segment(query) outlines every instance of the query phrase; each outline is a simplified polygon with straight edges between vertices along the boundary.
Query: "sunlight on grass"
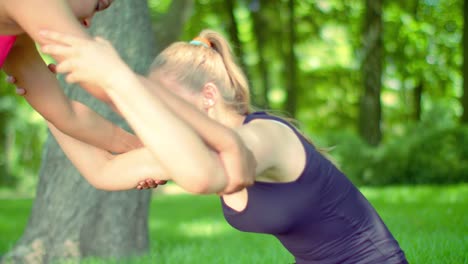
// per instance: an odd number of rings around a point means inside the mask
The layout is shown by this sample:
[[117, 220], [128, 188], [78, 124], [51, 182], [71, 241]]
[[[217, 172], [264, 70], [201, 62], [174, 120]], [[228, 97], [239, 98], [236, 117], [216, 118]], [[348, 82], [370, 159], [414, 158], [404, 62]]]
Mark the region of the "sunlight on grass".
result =
[[219, 235], [228, 231], [228, 229], [225, 224], [220, 222], [214, 221], [205, 221], [207, 222], [200, 221], [196, 221], [198, 222], [184, 223], [183, 223], [178, 227], [179, 231], [185, 234], [189, 237], [206, 237], [215, 235]]
[[440, 187], [428, 186], [420, 186], [416, 187], [412, 186], [375, 188], [367, 187], [360, 188], [361, 192], [370, 200], [381, 200], [390, 203], [405, 203], [428, 202], [428, 201], [440, 203], [447, 203], [468, 202], [468, 185], [456, 185], [454, 186], [447, 186], [442, 189]]
[[[271, 236], [240, 232], [227, 224], [222, 214], [219, 198], [215, 196], [197, 196], [185, 194], [175, 195], [155, 195], [151, 203], [149, 221], [150, 243], [150, 251], [146, 256], [132, 258], [124, 263], [214, 263], [218, 264], [245, 263], [294, 263], [292, 256], [282, 246], [278, 240]], [[466, 211], [468, 207], [468, 184], [463, 185], [439, 186], [365, 187], [360, 189], [374, 206], [403, 249], [410, 263], [444, 263], [448, 264], [468, 263], [467, 251], [468, 247], [468, 215]], [[26, 225], [32, 203], [32, 199], [0, 200], [0, 255], [7, 251], [21, 235], [23, 229]], [[90, 258], [79, 263], [117, 263], [114, 261]]]

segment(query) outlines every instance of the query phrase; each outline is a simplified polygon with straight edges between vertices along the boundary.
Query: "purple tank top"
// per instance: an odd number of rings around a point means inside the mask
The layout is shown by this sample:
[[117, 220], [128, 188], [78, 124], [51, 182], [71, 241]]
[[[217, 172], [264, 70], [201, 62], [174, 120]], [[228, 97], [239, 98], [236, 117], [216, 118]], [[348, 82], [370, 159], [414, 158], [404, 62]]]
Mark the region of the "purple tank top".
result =
[[0, 68], [4, 66], [3, 65], [10, 51], [16, 40], [16, 36], [0, 36]]
[[275, 120], [285, 124], [291, 128], [303, 144], [306, 157], [306, 165], [302, 173], [296, 181], [284, 183], [270, 183], [257, 181], [251, 186], [247, 188], [248, 200], [246, 208], [239, 212], [227, 206], [221, 197], [224, 216], [228, 223], [240, 231], [271, 234], [275, 236], [295, 258], [297, 264], [360, 263], [407, 263], [404, 253], [377, 213], [368, 201], [352, 183], [329, 160], [325, 158], [293, 127], [288, 123], [280, 118], [261, 112], [256, 112], [246, 117], [244, 124], [256, 119], [266, 119]]

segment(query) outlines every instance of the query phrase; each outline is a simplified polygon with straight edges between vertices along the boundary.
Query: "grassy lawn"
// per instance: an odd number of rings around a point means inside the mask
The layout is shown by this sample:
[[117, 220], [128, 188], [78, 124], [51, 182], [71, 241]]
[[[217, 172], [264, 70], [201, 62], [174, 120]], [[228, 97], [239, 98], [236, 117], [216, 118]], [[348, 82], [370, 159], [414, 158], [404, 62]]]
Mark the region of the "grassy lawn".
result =
[[[177, 195], [157, 195], [152, 199], [150, 220], [151, 252], [148, 256], [136, 259], [131, 263], [284, 263], [292, 263], [293, 259], [274, 237], [263, 235], [243, 233], [230, 227], [223, 219], [218, 198], [214, 196], [196, 196], [179, 194]], [[468, 185], [459, 185], [455, 186], [433, 187], [429, 186], [407, 187], [363, 188], [361, 190], [376, 208], [401, 245], [411, 263], [463, 263], [468, 263]], [[26, 223], [32, 202], [30, 199], [16, 200], [0, 200], [0, 255], [13, 245], [14, 241], [19, 238]], [[105, 261], [88, 259], [82, 263], [106, 263]]]

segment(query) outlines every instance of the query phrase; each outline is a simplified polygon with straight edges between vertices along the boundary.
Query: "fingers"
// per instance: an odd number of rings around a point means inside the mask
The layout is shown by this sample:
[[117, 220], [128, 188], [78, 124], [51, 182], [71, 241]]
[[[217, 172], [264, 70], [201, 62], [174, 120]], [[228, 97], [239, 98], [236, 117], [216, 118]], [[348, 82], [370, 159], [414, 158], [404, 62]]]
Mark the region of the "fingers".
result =
[[155, 183], [158, 185], [164, 185], [168, 182], [165, 180], [155, 180]]
[[23, 88], [18, 88], [17, 86], [16, 90], [16, 94], [23, 96], [27, 94], [27, 90]]
[[154, 181], [156, 180], [151, 179], [147, 179], [146, 182], [150, 189], [151, 188], [155, 188], [159, 185]]
[[48, 69], [53, 73], [56, 74], [57, 72], [57, 68], [56, 64], [51, 63], [51, 64], [48, 65]]
[[[15, 87], [15, 91], [17, 95], [24, 96], [25, 94], [26, 96], [27, 90], [23, 88]], [[15, 85], [17, 81], [15, 77], [11, 76], [7, 76], [5, 79], [6, 82], [11, 84]]]
[[68, 57], [73, 54], [74, 49], [69, 46], [66, 46], [58, 44], [46, 44], [41, 47], [41, 51], [49, 55], [54, 56], [59, 56]]
[[80, 79], [77, 75], [72, 73], [73, 74], [68, 74], [65, 78], [65, 80], [69, 83], [76, 83], [80, 81]]
[[151, 188], [157, 188], [159, 185], [163, 185], [167, 183], [167, 181], [166, 180], [150, 179], [145, 179], [147, 180], [141, 181], [139, 182], [136, 188], [139, 190], [143, 190]]
[[5, 79], [6, 82], [11, 84], [15, 84], [17, 80], [16, 79], [15, 77], [11, 76], [7, 76]]
[[45, 30], [43, 30], [39, 32], [39, 33], [43, 39], [52, 42], [60, 44], [70, 45], [78, 45], [80, 44], [82, 40], [81, 39], [68, 34], [64, 34], [57, 32]]

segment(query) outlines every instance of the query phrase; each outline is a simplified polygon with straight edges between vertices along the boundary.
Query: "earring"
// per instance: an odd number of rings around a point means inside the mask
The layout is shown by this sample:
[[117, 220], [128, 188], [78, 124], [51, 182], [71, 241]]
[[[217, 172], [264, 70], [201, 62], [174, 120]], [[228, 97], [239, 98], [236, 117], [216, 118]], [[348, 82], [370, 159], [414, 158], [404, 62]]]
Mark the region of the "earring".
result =
[[206, 99], [204, 100], [204, 104], [207, 108], [209, 106], [213, 106], [214, 105], [214, 101], [211, 99]]

